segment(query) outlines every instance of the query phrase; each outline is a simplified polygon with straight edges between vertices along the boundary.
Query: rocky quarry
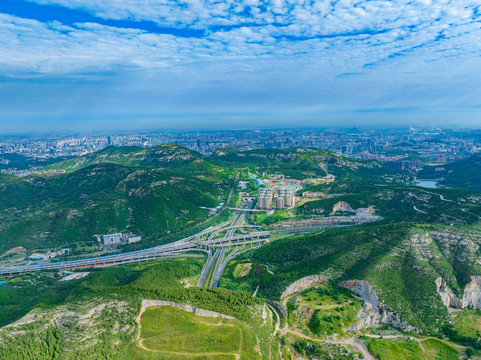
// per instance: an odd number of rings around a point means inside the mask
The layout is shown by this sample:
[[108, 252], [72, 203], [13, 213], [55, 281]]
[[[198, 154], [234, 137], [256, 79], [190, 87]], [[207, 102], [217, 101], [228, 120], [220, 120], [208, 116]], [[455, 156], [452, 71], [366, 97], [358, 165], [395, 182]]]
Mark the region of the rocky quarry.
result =
[[391, 309], [381, 302], [370, 282], [366, 280], [350, 280], [339, 283], [338, 286], [349, 289], [360, 297], [364, 301], [363, 308], [358, 315], [359, 321], [347, 329], [350, 330], [357, 331], [364, 328], [373, 327], [378, 327], [384, 324], [388, 324], [407, 332], [420, 333], [419, 329], [415, 328], [404, 321], [398, 313]]

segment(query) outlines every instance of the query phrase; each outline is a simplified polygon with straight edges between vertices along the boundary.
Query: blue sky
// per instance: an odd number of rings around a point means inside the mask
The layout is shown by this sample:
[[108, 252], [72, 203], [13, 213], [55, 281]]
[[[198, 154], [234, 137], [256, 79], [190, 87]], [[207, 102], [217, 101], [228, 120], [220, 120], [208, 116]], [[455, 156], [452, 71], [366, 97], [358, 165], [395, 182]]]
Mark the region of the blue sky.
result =
[[226, 128], [319, 126], [406, 125], [424, 124], [481, 126], [481, 5], [479, 1], [463, 0], [364, 1], [360, 0], [317, 1], [311, 0], [238, 0], [216, 1], [189, 0], [1, 0], [0, 5], [0, 131], [150, 128]]

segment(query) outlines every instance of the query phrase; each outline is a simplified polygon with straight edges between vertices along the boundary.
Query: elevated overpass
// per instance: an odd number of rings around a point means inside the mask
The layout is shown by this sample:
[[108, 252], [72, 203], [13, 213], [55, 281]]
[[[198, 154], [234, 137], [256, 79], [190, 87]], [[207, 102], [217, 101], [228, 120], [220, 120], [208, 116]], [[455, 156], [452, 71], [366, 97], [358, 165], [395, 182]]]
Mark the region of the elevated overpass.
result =
[[[193, 235], [172, 243], [146, 249], [125, 253], [66, 261], [10, 266], [0, 266], [0, 275], [11, 275], [39, 271], [82, 269], [92, 267], [102, 267], [149, 261], [161, 258], [184, 256], [207, 257], [208, 261], [205, 270], [208, 274], [213, 264], [212, 260], [214, 251], [223, 256], [219, 259], [212, 280], [212, 285], [216, 286], [222, 272], [229, 261], [241, 253], [268, 241], [272, 235], [289, 234], [299, 234], [325, 230], [331, 228], [350, 226], [346, 224], [312, 224], [301, 226], [297, 225], [280, 228], [270, 231], [261, 231], [258, 226], [248, 225], [246, 221], [246, 209], [252, 204], [248, 204], [239, 209], [229, 220], [219, 225], [211, 227]], [[227, 254], [225, 260], [223, 254]]]
[[[212, 247], [223, 248], [244, 246], [253, 242], [259, 242], [259, 240], [265, 240], [269, 237], [270, 233], [265, 231], [257, 231], [257, 226], [250, 226], [245, 224], [245, 214], [238, 210], [231, 219], [217, 226], [211, 227], [200, 232], [194, 235], [172, 243], [151, 248], [125, 253], [74, 260], [57, 262], [11, 266], [0, 266], [0, 275], [13, 275], [17, 274], [37, 271], [60, 270], [67, 270], [94, 267], [102, 267], [154, 260], [160, 258], [180, 256], [206, 256], [206, 254], [211, 254]], [[239, 235], [234, 235], [236, 231], [246, 228], [250, 228], [250, 232], [246, 232]], [[218, 238], [214, 236], [225, 230], [226, 232], [224, 236]], [[250, 203], [244, 206], [250, 206]]]

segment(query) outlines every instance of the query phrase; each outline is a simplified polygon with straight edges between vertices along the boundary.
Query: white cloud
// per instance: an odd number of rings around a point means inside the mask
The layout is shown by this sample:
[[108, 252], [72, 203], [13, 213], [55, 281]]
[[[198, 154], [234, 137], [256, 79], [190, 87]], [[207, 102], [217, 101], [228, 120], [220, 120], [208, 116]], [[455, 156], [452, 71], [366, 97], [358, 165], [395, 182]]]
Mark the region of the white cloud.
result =
[[445, 88], [451, 89], [451, 97], [466, 101], [480, 94], [480, 89], [474, 85], [481, 81], [481, 31], [478, 20], [472, 18], [477, 1], [468, 0], [368, 1], [350, 0], [326, 1], [280, 0], [230, 0], [219, 2], [196, 0], [173, 1], [169, 0], [30, 0], [42, 4], [55, 4], [86, 11], [105, 19], [156, 21], [159, 26], [207, 30], [203, 36], [193, 37], [154, 33], [134, 28], [122, 28], [94, 23], [63, 24], [61, 19], [48, 23], [0, 14], [0, 75], [13, 78], [50, 78], [69, 75], [88, 80], [98, 74], [106, 74], [121, 81], [140, 81], [143, 88], [164, 89], [162, 96], [167, 99], [185, 91], [202, 103], [204, 93], [221, 98], [225, 94], [241, 92], [251, 102], [262, 102], [265, 95], [247, 96], [261, 92], [282, 100], [281, 92], [287, 98], [321, 107], [330, 101], [344, 104], [349, 101], [367, 105], [382, 104], [398, 106], [410, 95], [412, 103], [418, 105], [424, 101], [436, 102], [446, 98]]
[[481, 34], [478, 24], [472, 20], [474, 1], [442, 0], [436, 2], [424, 1], [377, 1], [341, 0], [335, 3], [328, 1], [279, 0], [271, 2], [256, 0], [230, 0], [216, 3], [200, 0], [183, 0], [180, 7], [178, 1], [122, 0], [33, 0], [41, 4], [56, 4], [86, 10], [105, 18], [147, 20], [159, 21], [159, 25], [197, 28], [241, 24], [246, 26], [209, 31], [202, 37], [177, 37], [173, 35], [152, 33], [132, 28], [117, 28], [96, 23], [86, 23], [67, 26], [60, 22], [44, 23], [0, 14], [0, 63], [5, 74], [20, 71], [39, 73], [73, 72], [110, 70], [119, 67], [148, 68], [183, 67], [197, 61], [210, 61], [217, 64], [225, 60], [249, 60], [258, 63], [268, 60], [273, 67], [276, 63], [293, 64], [311, 61], [313, 66], [324, 68], [334, 76], [340, 73], [361, 71], [367, 64], [369, 68], [387, 63], [402, 62], [402, 56], [418, 66], [430, 62], [447, 63], [446, 54], [458, 54], [461, 59], [478, 59], [481, 48]]

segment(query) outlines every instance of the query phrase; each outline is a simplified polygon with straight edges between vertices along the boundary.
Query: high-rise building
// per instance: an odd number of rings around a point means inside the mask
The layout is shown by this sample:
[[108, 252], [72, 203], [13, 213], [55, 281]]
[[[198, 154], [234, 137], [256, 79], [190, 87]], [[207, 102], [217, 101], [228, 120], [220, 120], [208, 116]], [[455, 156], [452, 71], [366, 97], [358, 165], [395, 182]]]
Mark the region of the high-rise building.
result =
[[284, 208], [284, 198], [280, 197], [276, 198], [276, 209], [278, 209], [279, 210]]

